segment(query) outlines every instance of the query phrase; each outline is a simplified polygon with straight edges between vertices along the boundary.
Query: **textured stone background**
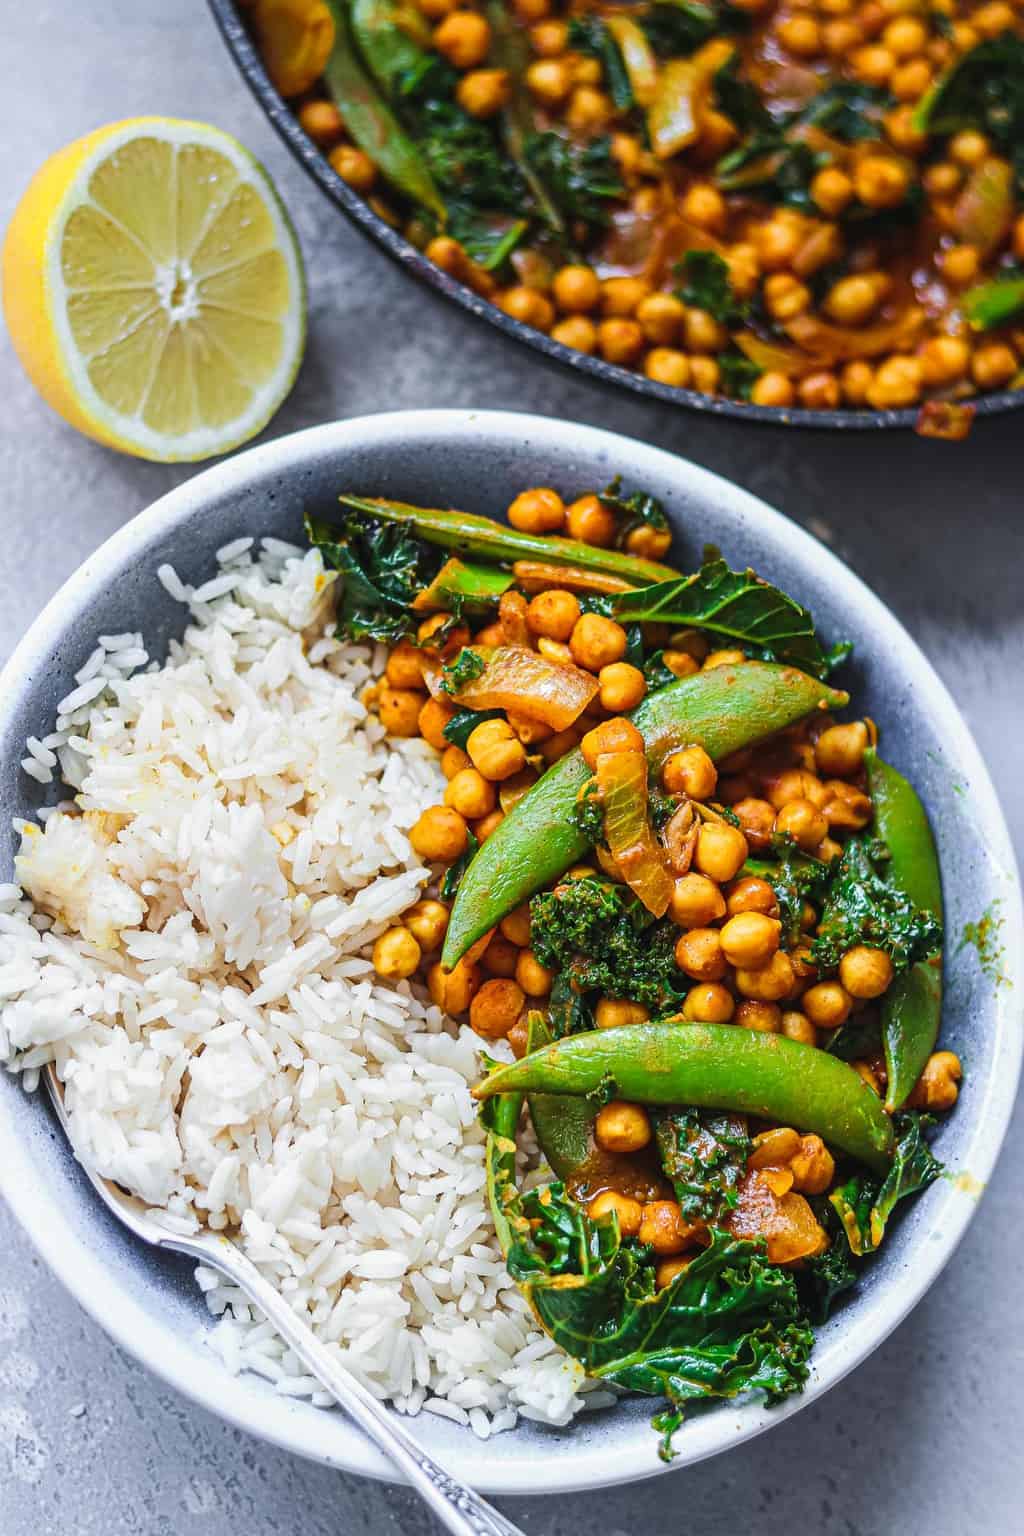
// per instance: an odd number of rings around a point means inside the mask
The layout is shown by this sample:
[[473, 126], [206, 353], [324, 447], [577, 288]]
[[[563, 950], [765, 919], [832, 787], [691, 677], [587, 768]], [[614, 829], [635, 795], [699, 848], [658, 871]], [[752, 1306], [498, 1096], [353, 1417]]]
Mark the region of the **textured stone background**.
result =
[[[892, 606], [935, 662], [987, 753], [1020, 850], [1024, 845], [1021, 791], [1024, 537], [1020, 509], [1021, 415], [982, 425], [965, 445], [929, 444], [909, 436], [825, 436], [732, 426], [614, 396], [542, 367], [407, 280], [335, 214], [292, 163], [247, 95], [200, 0], [5, 0], [0, 73], [0, 220], [4, 225], [31, 171], [55, 148], [106, 120], [154, 111], [209, 120], [237, 134], [275, 174], [304, 244], [310, 279], [310, 345], [298, 386], [270, 430], [276, 434], [337, 417], [396, 407], [472, 405], [526, 409], [615, 428], [689, 456], [756, 491], [829, 542]], [[1009, 1536], [1020, 1531], [1021, 1439], [1017, 1393], [1024, 1360], [1019, 1314], [1021, 1252], [1019, 1192], [1024, 1166], [1021, 1117], [966, 1243], [916, 1312], [864, 1366], [815, 1406], [757, 1442], [667, 1480], [588, 1497], [505, 1502], [530, 1536], [651, 1534], [861, 1536]], [[111, 1345], [44, 1269], [7, 1213], [0, 1207], [0, 1524], [1, 1536], [200, 1536], [425, 1534], [429, 1526], [411, 1495], [317, 1468], [243, 1436], [171, 1392]], [[189, 472], [115, 457], [65, 429], [35, 397], [2, 338], [0, 652], [5, 656], [50, 593], [101, 540]]]

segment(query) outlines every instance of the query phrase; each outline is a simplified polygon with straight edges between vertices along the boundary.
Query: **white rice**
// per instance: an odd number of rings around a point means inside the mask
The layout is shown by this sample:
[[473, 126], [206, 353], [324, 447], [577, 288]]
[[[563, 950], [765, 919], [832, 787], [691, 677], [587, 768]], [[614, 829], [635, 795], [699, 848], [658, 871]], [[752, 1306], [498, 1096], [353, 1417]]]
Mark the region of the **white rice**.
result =
[[[367, 957], [372, 940], [423, 891], [431, 876], [410, 848], [407, 831], [442, 785], [435, 755], [422, 741], [389, 741], [359, 699], [384, 658], [334, 638], [320, 556], [274, 540], [237, 539], [220, 550], [221, 572], [191, 593], [169, 565], [157, 572], [167, 591], [190, 604], [191, 624], [162, 665], [149, 663], [141, 634], [102, 636], [59, 708], [55, 729], [28, 742], [24, 771], [43, 784], [62, 776], [75, 799], [22, 824], [16, 885], [0, 885], [0, 1060], [33, 1088], [42, 1064], [57, 1063], [78, 1148], [97, 1170], [143, 1197], [174, 1231], [227, 1230], [373, 1393], [411, 1414], [423, 1409], [467, 1425], [484, 1438], [524, 1417], [564, 1425], [583, 1404], [584, 1373], [540, 1332], [505, 1272], [485, 1199], [484, 1144], [468, 1088], [479, 1072], [475, 1035], [444, 1017], [418, 986], [382, 984]], [[254, 1370], [286, 1395], [327, 1399], [255, 1308], [216, 1274], [199, 1268], [196, 1279], [218, 1324], [206, 1335], [230, 1371]]]

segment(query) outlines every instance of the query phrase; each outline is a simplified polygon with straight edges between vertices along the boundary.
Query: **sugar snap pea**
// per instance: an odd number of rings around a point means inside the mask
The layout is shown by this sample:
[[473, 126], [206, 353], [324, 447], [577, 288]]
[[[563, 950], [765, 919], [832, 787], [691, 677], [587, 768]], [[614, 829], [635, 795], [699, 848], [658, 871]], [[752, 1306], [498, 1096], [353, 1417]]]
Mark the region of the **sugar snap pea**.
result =
[[[450, 917], [441, 963], [450, 970], [479, 937], [516, 907], [585, 856], [592, 842], [570, 819], [570, 813], [590, 772], [579, 749], [565, 756], [532, 787], [483, 844], [464, 875]], [[674, 682], [650, 695], [630, 717], [643, 736], [652, 770], [656, 773], [670, 752], [681, 745], [699, 742], [716, 761], [797, 721], [816, 708], [842, 708], [849, 696], [793, 668], [770, 663], [751, 662], [714, 668]]]
[[[581, 1167], [591, 1150], [590, 1134], [595, 1110], [582, 1098], [568, 1098], [564, 1095], [532, 1094], [527, 1099], [531, 1122], [540, 1149], [556, 1175], [564, 1179]], [[528, 1014], [528, 1052], [534, 1052], [552, 1043], [552, 1037], [543, 1014], [534, 1010]]]
[[[875, 829], [890, 851], [887, 877], [919, 906], [942, 916], [942, 895], [938, 855], [928, 819], [919, 797], [907, 780], [869, 748], [866, 754], [868, 785], [874, 807]], [[886, 1109], [896, 1109], [906, 1100], [934, 1048], [940, 1026], [942, 990], [941, 964], [923, 960], [895, 980], [881, 1001], [882, 1029], [888, 1080]]]
[[888, 1169], [894, 1142], [892, 1126], [878, 1097], [851, 1066], [826, 1052], [773, 1033], [762, 1033], [727, 1025], [643, 1024], [585, 1033], [549, 1045], [512, 1064], [495, 1069], [473, 1091], [478, 1099], [515, 1092], [585, 1096], [606, 1089], [619, 1098], [646, 1104], [680, 1104], [745, 1113], [820, 1135], [825, 1142], [881, 1173]]

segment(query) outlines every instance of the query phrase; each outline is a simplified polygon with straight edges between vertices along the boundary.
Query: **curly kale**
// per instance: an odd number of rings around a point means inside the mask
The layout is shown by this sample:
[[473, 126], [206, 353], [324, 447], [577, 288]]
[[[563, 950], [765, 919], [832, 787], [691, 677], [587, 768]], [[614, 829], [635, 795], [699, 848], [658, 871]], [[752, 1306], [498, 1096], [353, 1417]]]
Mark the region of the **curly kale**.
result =
[[852, 1253], [858, 1256], [869, 1255], [880, 1246], [894, 1208], [901, 1201], [925, 1188], [942, 1173], [943, 1165], [932, 1153], [922, 1133], [934, 1123], [933, 1118], [905, 1110], [892, 1118], [897, 1140], [892, 1163], [884, 1179], [858, 1172], [830, 1195], [830, 1202], [842, 1223]]
[[619, 519], [615, 542], [621, 547], [630, 533], [637, 527], [647, 525], [664, 532], [670, 528], [662, 501], [651, 493], [637, 489], [625, 496], [622, 491], [622, 476], [616, 476], [598, 496], [599, 501]]
[[624, 188], [611, 152], [611, 139], [605, 134], [581, 147], [553, 132], [532, 133], [525, 142], [523, 152], [528, 165], [542, 181], [563, 216], [570, 221], [578, 221], [589, 228], [601, 228], [608, 223], [610, 215], [609, 204], [624, 194]]
[[812, 960], [821, 970], [835, 969], [844, 953], [859, 943], [885, 950], [898, 973], [935, 953], [942, 944], [942, 924], [935, 914], [917, 907], [907, 895], [885, 881], [875, 867], [888, 859], [886, 847], [876, 839], [857, 837], [850, 839], [829, 882], [816, 937], [812, 944]]
[[463, 647], [455, 658], [443, 667], [441, 686], [442, 690], [450, 695], [455, 695], [465, 686], [482, 675], [486, 667], [486, 662], [480, 654], [467, 647]]
[[602, 799], [596, 779], [591, 779], [583, 786], [570, 812], [570, 819], [574, 826], [595, 845], [604, 842], [604, 812]]
[[732, 287], [727, 263], [716, 251], [702, 249], [688, 250], [674, 270], [684, 280], [679, 296], [685, 304], [705, 310], [724, 325], [738, 323], [746, 317], [747, 307], [739, 301]]
[[418, 617], [411, 609], [412, 600], [435, 575], [443, 559], [442, 553], [415, 539], [400, 524], [388, 524], [371, 519], [349, 516], [343, 529], [306, 517], [306, 532], [311, 544], [319, 549], [325, 563], [343, 573], [337, 612], [339, 626], [350, 640], [367, 638], [391, 643], [415, 633]]
[[663, 1170], [671, 1180], [684, 1218], [689, 1221], [702, 1220], [714, 1224], [736, 1205], [738, 1186], [744, 1174], [751, 1143], [742, 1120], [735, 1116], [688, 1108], [659, 1114], [656, 1125], [656, 1138]]
[[557, 971], [567, 971], [579, 992], [595, 991], [658, 1008], [674, 1002], [685, 989], [673, 956], [677, 931], [669, 921], [653, 924], [649, 913], [636, 898], [605, 882], [593, 877], [564, 884], [534, 897], [530, 905], [532, 946], [540, 964]]

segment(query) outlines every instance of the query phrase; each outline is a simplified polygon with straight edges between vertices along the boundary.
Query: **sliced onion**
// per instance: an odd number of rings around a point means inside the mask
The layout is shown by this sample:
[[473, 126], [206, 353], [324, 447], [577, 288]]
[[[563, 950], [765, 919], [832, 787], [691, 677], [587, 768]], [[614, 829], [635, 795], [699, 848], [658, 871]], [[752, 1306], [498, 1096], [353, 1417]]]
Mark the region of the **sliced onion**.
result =
[[648, 910], [656, 917], [661, 917], [667, 909], [673, 893], [674, 882], [666, 867], [664, 852], [654, 835], [648, 819], [646, 755], [638, 750], [599, 754], [596, 764], [596, 776], [604, 813], [604, 837], [621, 877]]
[[595, 698], [599, 685], [592, 675], [571, 664], [554, 662], [525, 646], [503, 646], [493, 650], [475, 646], [474, 651], [485, 658], [485, 667], [481, 675], [467, 683], [453, 695], [441, 695], [459, 706], [476, 709], [505, 709], [539, 722], [558, 732], [571, 726]]

